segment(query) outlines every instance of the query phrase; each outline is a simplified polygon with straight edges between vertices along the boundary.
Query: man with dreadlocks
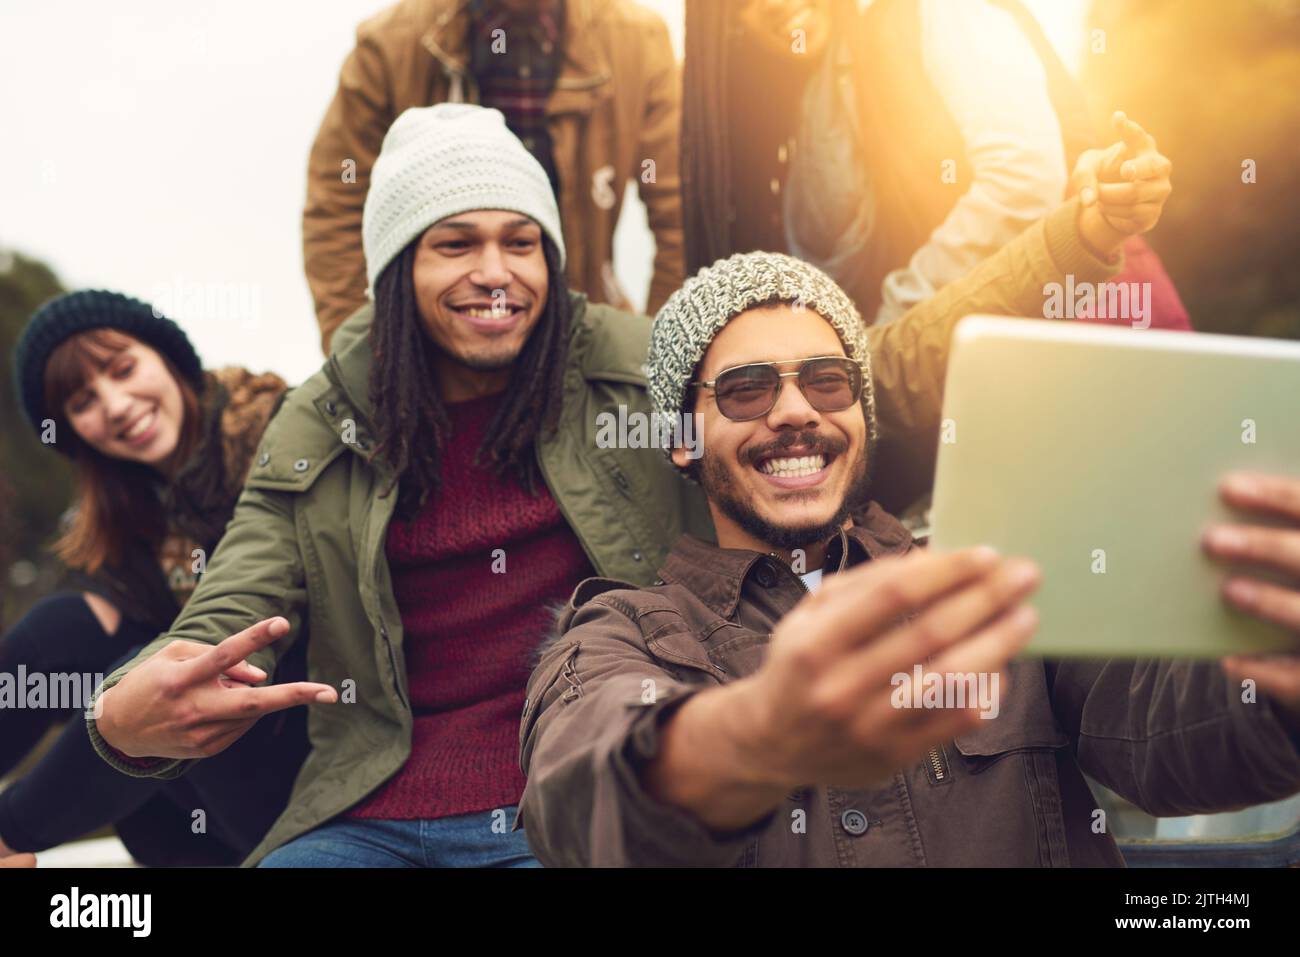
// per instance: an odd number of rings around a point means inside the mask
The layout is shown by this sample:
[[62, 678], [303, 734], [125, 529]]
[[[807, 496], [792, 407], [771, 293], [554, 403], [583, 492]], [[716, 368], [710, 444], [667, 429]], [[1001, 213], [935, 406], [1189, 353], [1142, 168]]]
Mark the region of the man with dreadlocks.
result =
[[[517, 765], [519, 716], [536, 650], [576, 583], [593, 574], [647, 585], [682, 531], [712, 541], [713, 526], [700, 489], [678, 478], [661, 451], [595, 440], [609, 412], [624, 421], [649, 416], [644, 369], [651, 322], [569, 292], [564, 277], [566, 245], [552, 188], [542, 167], [493, 110], [461, 103], [408, 109], [389, 129], [373, 171], [363, 217], [363, 243], [373, 302], [341, 326], [326, 366], [289, 396], [266, 431], [235, 514], [199, 585], [174, 626], [105, 683], [88, 727], [99, 754], [125, 773], [170, 776], [230, 745], [265, 713], [307, 703], [312, 747], [287, 808], [246, 864], [326, 866], [528, 865], [534, 863], [522, 832], [510, 828], [525, 781]], [[1099, 281], [1116, 269], [1086, 248], [1108, 249], [1100, 218], [1072, 203], [1033, 227], [984, 265], [896, 323], [863, 332], [872, 348], [879, 431], [876, 459], [906, 499], [931, 466], [940, 426], [940, 388], [952, 326], [967, 312], [1033, 313], [1041, 309], [1041, 288], [1069, 272], [1079, 281]], [[241, 660], [270, 675], [288, 645], [306, 636], [310, 683], [249, 686], [221, 677]]]

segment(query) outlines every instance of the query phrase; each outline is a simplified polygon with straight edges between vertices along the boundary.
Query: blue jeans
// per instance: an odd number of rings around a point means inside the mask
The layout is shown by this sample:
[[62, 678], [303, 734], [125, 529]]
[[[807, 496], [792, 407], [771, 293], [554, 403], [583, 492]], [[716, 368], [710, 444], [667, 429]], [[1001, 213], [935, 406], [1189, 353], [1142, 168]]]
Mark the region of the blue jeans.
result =
[[531, 853], [523, 830], [511, 831], [517, 808], [512, 806], [501, 809], [437, 819], [413, 820], [335, 819], [289, 842], [267, 855], [257, 866], [279, 868], [396, 867], [541, 867]]

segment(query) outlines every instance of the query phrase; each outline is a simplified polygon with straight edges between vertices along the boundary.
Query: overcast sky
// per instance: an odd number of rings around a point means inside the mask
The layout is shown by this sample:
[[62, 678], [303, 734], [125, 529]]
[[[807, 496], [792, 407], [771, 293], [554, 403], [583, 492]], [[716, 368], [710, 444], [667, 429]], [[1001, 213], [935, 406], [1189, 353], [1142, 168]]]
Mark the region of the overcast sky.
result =
[[[225, 0], [218, 4], [186, 0], [5, 0], [0, 9], [0, 245], [47, 261], [69, 287], [113, 288], [150, 300], [182, 323], [208, 367], [229, 364], [277, 371], [294, 383], [315, 372], [321, 361], [317, 330], [302, 269], [300, 225], [308, 150], [352, 41], [355, 24], [383, 7], [382, 0]], [[653, 248], [638, 203], [626, 207], [616, 242], [616, 270], [635, 301], [643, 303]], [[1071, 63], [1084, 0], [1028, 0]], [[642, 0], [667, 19], [680, 56], [683, 0]]]

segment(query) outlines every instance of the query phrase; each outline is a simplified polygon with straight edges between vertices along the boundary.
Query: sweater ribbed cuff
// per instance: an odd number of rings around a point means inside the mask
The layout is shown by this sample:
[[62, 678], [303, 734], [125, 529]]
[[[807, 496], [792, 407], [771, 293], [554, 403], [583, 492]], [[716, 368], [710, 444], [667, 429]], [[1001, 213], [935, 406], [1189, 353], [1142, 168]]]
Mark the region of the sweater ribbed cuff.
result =
[[1094, 255], [1085, 244], [1078, 226], [1080, 203], [1078, 197], [1074, 197], [1059, 206], [1045, 218], [1044, 225], [1045, 238], [1049, 253], [1061, 273], [1074, 275], [1077, 281], [1102, 281], [1116, 274], [1124, 267], [1123, 253], [1118, 251], [1112, 261], [1103, 260]]

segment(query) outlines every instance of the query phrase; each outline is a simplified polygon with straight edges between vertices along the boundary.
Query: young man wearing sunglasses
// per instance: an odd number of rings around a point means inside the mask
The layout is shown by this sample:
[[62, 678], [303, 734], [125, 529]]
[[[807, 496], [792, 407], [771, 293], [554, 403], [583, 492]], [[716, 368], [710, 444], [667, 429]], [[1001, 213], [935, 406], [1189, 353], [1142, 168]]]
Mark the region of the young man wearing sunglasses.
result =
[[[859, 316], [845, 293], [816, 268], [781, 254], [749, 252], [705, 268], [666, 303], [653, 328], [648, 368], [651, 399], [661, 417], [695, 411], [704, 454], [696, 462], [679, 443], [670, 457], [706, 491], [719, 545], [683, 536], [648, 589], [596, 578], [579, 585], [529, 685], [521, 729], [521, 765], [529, 778], [519, 813], [535, 855], [546, 865], [905, 866], [1117, 866], [1123, 862], [1083, 777], [1084, 770], [1153, 815], [1204, 813], [1279, 799], [1300, 790], [1300, 668], [1298, 664], [1012, 660], [1034, 633], [1037, 616], [1025, 602], [1039, 583], [1036, 565], [979, 548], [948, 554], [913, 551], [910, 533], [867, 496], [877, 430], [872, 358]], [[1300, 576], [1300, 530], [1249, 532], [1277, 566]], [[1300, 631], [1300, 590], [1274, 589], [1271, 616]], [[1275, 480], [1272, 507], [1300, 524], [1300, 483]], [[1243, 675], [1256, 675], [1269, 700], [1246, 705], [1238, 696]]]
[[[235, 516], [184, 614], [133, 662], [110, 677], [88, 729], [102, 756], [125, 773], [170, 777], [229, 746], [264, 713], [308, 703], [312, 749], [284, 813], [246, 863], [270, 866], [403, 866], [452, 863], [531, 864], [526, 844], [508, 825], [525, 782], [517, 767], [517, 721], [536, 647], [574, 584], [594, 574], [648, 585], [681, 530], [710, 535], [709, 511], [698, 490], [677, 478], [657, 448], [606, 446], [596, 440], [602, 417], [626, 408], [627, 417], [649, 415], [643, 376], [650, 322], [569, 293], [564, 282], [565, 240], [549, 179], [497, 112], [464, 103], [407, 110], [389, 129], [371, 177], [362, 232], [375, 303], [339, 327], [329, 363], [290, 396], [268, 429]], [[1068, 203], [897, 323], [865, 333], [881, 356], [874, 379], [883, 435], [874, 455], [893, 478], [898, 501], [909, 502], [928, 484], [939, 427], [939, 395], [952, 325], [967, 312], [1033, 313], [1046, 282], [1102, 280], [1118, 266], [1106, 261], [1125, 238], [1100, 213], [1136, 233], [1153, 226], [1167, 190], [1167, 162], [1149, 143], [1127, 158], [1157, 174], [1157, 200], [1101, 194], [1097, 204]], [[271, 676], [283, 651], [308, 633], [310, 683], [252, 688], [219, 677], [240, 659]], [[1120, 174], [1097, 164], [1103, 179]]]

